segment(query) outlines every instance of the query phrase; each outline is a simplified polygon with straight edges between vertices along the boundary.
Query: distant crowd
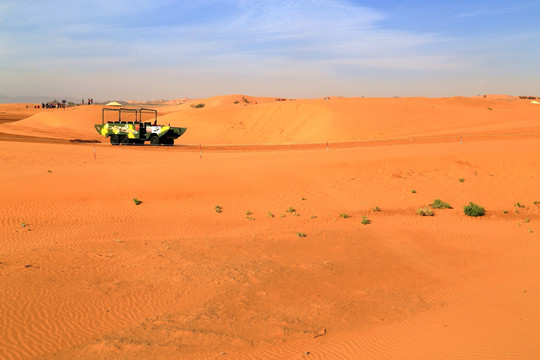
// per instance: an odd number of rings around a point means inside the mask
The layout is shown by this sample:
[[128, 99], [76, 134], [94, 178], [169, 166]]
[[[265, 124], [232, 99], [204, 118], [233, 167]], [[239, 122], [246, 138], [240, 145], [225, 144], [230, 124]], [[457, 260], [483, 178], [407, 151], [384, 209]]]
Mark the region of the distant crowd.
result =
[[40, 104], [34, 105], [35, 110], [36, 109], [53, 109], [66, 108], [69, 106], [78, 106], [87, 104], [88, 105], [93, 105], [94, 103], [94, 99], [92, 98], [88, 98], [85, 102], [85, 99], [81, 99], [81, 103], [80, 104], [76, 104], [72, 102], [67, 103], [66, 99], [61, 101], [55, 100], [47, 103], [43, 102], [39, 105]]
[[540, 98], [540, 97], [532, 96], [519, 96], [520, 99], [535, 100]]

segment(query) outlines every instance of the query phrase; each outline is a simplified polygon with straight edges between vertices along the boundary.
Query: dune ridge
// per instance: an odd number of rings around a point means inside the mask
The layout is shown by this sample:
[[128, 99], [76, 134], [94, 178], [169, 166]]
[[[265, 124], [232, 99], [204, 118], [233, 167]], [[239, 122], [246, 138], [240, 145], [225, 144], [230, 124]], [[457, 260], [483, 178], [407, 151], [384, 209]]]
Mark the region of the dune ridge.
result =
[[[174, 126], [188, 127], [189, 131], [178, 141], [183, 144], [248, 144], [315, 143], [371, 140], [416, 137], [429, 137], [540, 132], [537, 109], [529, 101], [499, 96], [495, 97], [409, 98], [363, 98], [291, 99], [284, 101], [275, 101], [271, 98], [260, 98], [238, 95], [231, 95], [187, 101], [181, 105], [158, 106], [160, 122]], [[93, 124], [101, 122], [101, 106], [81, 106], [76, 108], [60, 109], [47, 109], [15, 123], [0, 126], [1, 132], [66, 139], [80, 138], [92, 140], [106, 140], [93, 130]], [[204, 108], [196, 109], [190, 105], [205, 104]]]

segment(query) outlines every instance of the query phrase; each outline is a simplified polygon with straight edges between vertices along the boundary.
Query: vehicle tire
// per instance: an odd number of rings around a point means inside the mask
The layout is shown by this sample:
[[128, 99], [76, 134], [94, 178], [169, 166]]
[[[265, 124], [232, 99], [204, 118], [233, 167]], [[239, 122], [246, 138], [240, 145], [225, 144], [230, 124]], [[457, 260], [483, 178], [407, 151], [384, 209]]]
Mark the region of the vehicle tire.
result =
[[119, 145], [120, 141], [118, 136], [115, 134], [114, 134], [110, 136], [110, 141], [111, 145]]
[[121, 136], [120, 139], [120, 143], [123, 145], [127, 145], [131, 144], [131, 139], [130, 139], [126, 136]]
[[159, 146], [161, 143], [161, 142], [160, 138], [156, 135], [154, 135], [150, 140], [151, 145], [155, 146]]
[[170, 146], [174, 145], [174, 139], [170, 138], [164, 138], [166, 139], [162, 139], [162, 144], [165, 145]]

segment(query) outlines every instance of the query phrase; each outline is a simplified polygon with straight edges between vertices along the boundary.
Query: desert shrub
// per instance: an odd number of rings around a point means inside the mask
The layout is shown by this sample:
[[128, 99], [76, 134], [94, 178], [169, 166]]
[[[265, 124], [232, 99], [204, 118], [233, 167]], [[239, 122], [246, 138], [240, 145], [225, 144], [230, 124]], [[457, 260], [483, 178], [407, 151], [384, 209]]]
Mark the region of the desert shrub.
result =
[[285, 211], [289, 213], [294, 213], [296, 211], [293, 207], [290, 207]]
[[139, 205], [143, 202], [142, 201], [136, 198], [133, 198], [133, 200], [135, 204], [135, 205]]
[[197, 109], [200, 108], [204, 108], [205, 106], [205, 104], [203, 103], [198, 103], [200, 104], [195, 104], [197, 105], [193, 104], [191, 105], [192, 107]]
[[433, 210], [432, 210], [428, 207], [422, 207], [424, 208], [420, 208], [415, 212], [419, 215], [424, 216], [433, 216], [434, 214]]
[[432, 204], [430, 204], [431, 207], [437, 209], [450, 209], [452, 208], [449, 203], [443, 202], [443, 201], [439, 199], [435, 199]]
[[365, 225], [367, 225], [371, 223], [371, 220], [368, 219], [367, 216], [363, 215], [365, 216], [362, 216], [362, 220], [361, 223]]
[[302, 237], [306, 237], [307, 235], [306, 234], [301, 232], [297, 232], [297, 234], [296, 232], [297, 236]]
[[341, 213], [340, 216], [341, 217], [345, 219], [349, 218], [350, 216], [349, 214], [345, 213]]
[[485, 209], [482, 207], [478, 205], [471, 202], [470, 201], [469, 205], [464, 206], [464, 211], [465, 215], [475, 217], [481, 216], [485, 215]]
[[222, 213], [222, 207], [218, 205], [215, 206], [215, 211], [218, 213]]

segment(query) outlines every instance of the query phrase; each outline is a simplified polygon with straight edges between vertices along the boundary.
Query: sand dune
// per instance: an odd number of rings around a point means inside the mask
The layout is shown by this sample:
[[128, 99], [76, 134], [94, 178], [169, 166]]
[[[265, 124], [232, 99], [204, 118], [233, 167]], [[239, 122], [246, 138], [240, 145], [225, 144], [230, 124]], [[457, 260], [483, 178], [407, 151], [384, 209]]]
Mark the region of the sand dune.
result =
[[[232, 95], [187, 101], [180, 105], [158, 106], [160, 122], [190, 129], [181, 139], [179, 143], [212, 145], [217, 144], [252, 144], [317, 143], [417, 137], [453, 136], [483, 134], [527, 133], [540, 130], [538, 109], [528, 101], [500, 96], [470, 98], [458, 97], [434, 99], [430, 98], [356, 98], [304, 99], [276, 101], [272, 98], [259, 98], [240, 95]], [[67, 139], [80, 138], [95, 140], [105, 140], [93, 130], [92, 124], [101, 122], [101, 106], [82, 106], [78, 108], [45, 110], [19, 122], [0, 126], [0, 132]], [[192, 105], [205, 104], [204, 108], [195, 109]]]
[[[242, 147], [182, 147], [113, 147], [106, 143], [94, 145], [0, 140], [0, 318], [0, 357], [7, 359], [210, 359], [537, 359], [540, 355], [540, 276], [538, 268], [540, 220], [539, 110], [528, 102], [502, 96], [436, 99], [350, 99], [340, 98], [280, 101], [236, 95], [191, 101], [206, 104], [201, 110], [192, 108], [189, 102], [158, 107], [162, 122], [189, 127], [181, 142], [188, 144], [256, 144]], [[102, 113], [98, 106], [36, 111], [17, 105], [0, 105], [0, 111], [25, 119], [0, 126], [0, 131], [46, 137], [99, 139], [91, 126]], [[416, 210], [439, 198], [451, 204], [453, 209], [436, 209], [433, 217], [416, 216]], [[338, 141], [432, 137], [430, 141], [376, 142], [367, 147]], [[477, 219], [465, 216], [462, 207], [471, 201], [486, 207], [486, 215]], [[330, 141], [330, 147], [266, 147], [262, 145]], [[458, 135], [448, 141], [436, 137]], [[462, 138], [463, 133], [483, 136]]]

